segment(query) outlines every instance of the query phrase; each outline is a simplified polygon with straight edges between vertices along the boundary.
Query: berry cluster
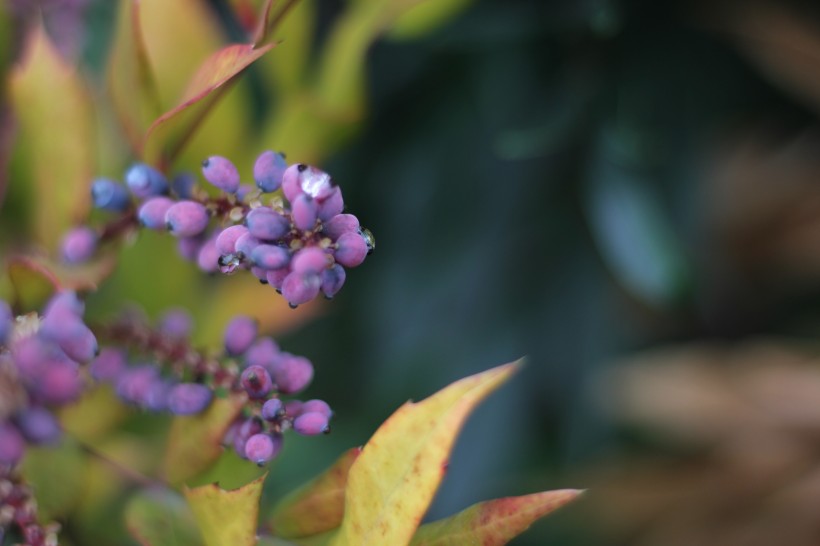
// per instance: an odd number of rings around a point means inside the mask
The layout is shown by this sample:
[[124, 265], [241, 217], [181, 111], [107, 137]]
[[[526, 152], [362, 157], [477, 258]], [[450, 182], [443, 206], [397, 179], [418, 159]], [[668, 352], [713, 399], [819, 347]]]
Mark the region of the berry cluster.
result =
[[59, 440], [61, 433], [60, 425], [50, 409], [76, 400], [83, 390], [84, 382], [79, 365], [93, 359], [97, 351], [97, 341], [95, 335], [83, 321], [84, 305], [73, 292], [57, 293], [48, 303], [41, 318], [35, 313], [15, 318], [8, 305], [0, 299], [0, 466], [14, 466], [23, 456], [26, 444], [51, 444]]
[[346, 281], [346, 269], [360, 265], [375, 246], [373, 235], [353, 215], [343, 213], [344, 205], [341, 190], [324, 171], [302, 164], [287, 165], [282, 154], [266, 150], [256, 159], [253, 172], [256, 187], [241, 183], [237, 168], [226, 157], [212, 156], [202, 163], [204, 179], [223, 193], [214, 198], [197, 185], [193, 176], [184, 173], [169, 181], [162, 173], [143, 163], [134, 164], [125, 174], [126, 186], [109, 179], [96, 179], [91, 188], [95, 208], [117, 213], [121, 216], [99, 231], [82, 225], [67, 233], [62, 242], [62, 259], [68, 263], [81, 263], [91, 258], [100, 243], [123, 233], [138, 224], [148, 229], [169, 232], [178, 239], [179, 253], [207, 272], [232, 273], [240, 268], [250, 270], [262, 283], [272, 285], [294, 307], [312, 300], [320, 294], [332, 299]]
[[37, 522], [37, 505], [30, 488], [24, 483], [17, 474], [8, 470], [4, 471], [0, 470], [0, 544], [5, 544], [4, 539], [8, 536], [14, 544], [19, 544], [22, 539], [22, 546], [54, 546], [58, 544], [57, 535], [60, 526], [55, 523], [50, 523], [44, 527]]
[[[215, 393], [240, 393], [248, 398], [242, 415], [230, 428], [225, 441], [241, 456], [261, 465], [273, 459], [282, 448], [282, 433], [290, 428], [305, 436], [329, 432], [329, 422], [332, 412], [326, 403], [319, 400], [282, 402], [280, 396], [295, 394], [305, 389], [313, 378], [313, 364], [306, 358], [282, 351], [272, 338], [258, 335], [258, 324], [247, 316], [237, 316], [228, 323], [224, 333], [224, 351], [219, 357], [212, 357], [192, 348], [187, 340], [191, 326], [191, 319], [183, 310], [166, 312], [153, 329], [136, 316], [127, 316], [101, 329], [101, 337], [117, 344], [103, 349], [90, 366], [90, 374], [99, 381], [111, 384], [120, 398], [128, 403], [150, 411], [167, 411], [179, 415], [191, 415], [206, 410]], [[131, 359], [121, 347], [131, 348]]]

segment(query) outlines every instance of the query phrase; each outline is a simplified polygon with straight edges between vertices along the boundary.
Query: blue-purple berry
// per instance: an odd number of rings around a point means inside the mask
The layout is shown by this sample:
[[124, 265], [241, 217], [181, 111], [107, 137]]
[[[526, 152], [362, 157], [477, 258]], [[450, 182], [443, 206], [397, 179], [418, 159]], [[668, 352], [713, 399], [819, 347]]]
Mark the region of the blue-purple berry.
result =
[[121, 373], [117, 381], [116, 388], [117, 395], [126, 402], [141, 406], [145, 404], [150, 390], [156, 381], [160, 381], [159, 374], [156, 366], [149, 364], [130, 367]]
[[202, 161], [202, 173], [206, 180], [214, 186], [227, 193], [236, 193], [240, 184], [240, 177], [237, 169], [231, 161], [226, 158], [219, 156], [212, 156]]
[[191, 237], [187, 238], [179, 238], [177, 241], [177, 248], [178, 252], [183, 259], [193, 262], [197, 260], [200, 251], [203, 244], [203, 241], [201, 237]]
[[235, 251], [243, 256], [248, 257], [250, 256], [254, 248], [261, 244], [261, 241], [254, 237], [249, 232], [237, 238], [235, 246]]
[[54, 444], [61, 438], [61, 429], [59, 423], [54, 415], [48, 410], [41, 406], [29, 406], [16, 414], [14, 420], [19, 430], [27, 441], [37, 444]]
[[294, 394], [306, 388], [310, 383], [313, 377], [314, 371], [312, 363], [305, 357], [293, 355], [288, 353], [283, 353], [281, 358], [276, 361], [272, 367], [274, 382], [278, 391], [284, 394]]
[[196, 178], [190, 173], [186, 172], [175, 175], [171, 182], [171, 189], [176, 196], [180, 199], [189, 199], [193, 197], [194, 189], [196, 186]]
[[190, 334], [192, 330], [193, 322], [191, 315], [187, 310], [179, 308], [166, 310], [160, 317], [158, 321], [158, 330], [165, 336], [174, 340], [181, 340], [187, 338]]
[[0, 345], [5, 345], [9, 339], [14, 325], [14, 317], [10, 307], [7, 302], [0, 300]]
[[22, 457], [25, 450], [25, 441], [21, 433], [15, 426], [8, 422], [0, 422], [0, 465], [7, 465], [14, 466]]
[[291, 218], [294, 224], [299, 230], [306, 231], [310, 231], [315, 227], [318, 216], [318, 204], [316, 200], [307, 194], [300, 194], [293, 200], [291, 208]]
[[209, 221], [209, 215], [207, 209], [200, 203], [193, 201], [179, 201], [170, 207], [167, 211], [165, 217], [166, 226], [173, 236], [180, 237], [191, 237], [201, 234], [206, 228]]
[[237, 356], [245, 352], [253, 344], [258, 332], [258, 323], [254, 319], [241, 315], [232, 319], [226, 327], [224, 334], [224, 344], [227, 354]]
[[233, 431], [233, 446], [236, 453], [242, 458], [248, 459], [247, 458], [245, 449], [247, 440], [252, 436], [263, 432], [263, 426], [261, 420], [256, 417], [251, 417], [240, 422], [239, 426]]
[[369, 248], [365, 239], [361, 234], [348, 232], [341, 235], [336, 242], [337, 248], [334, 254], [334, 257], [338, 263], [346, 267], [355, 267], [361, 264], [364, 260], [369, 252]]
[[288, 250], [280, 246], [265, 244], [260, 244], [253, 248], [250, 254], [251, 263], [255, 266], [265, 270], [272, 270], [279, 269], [286, 266], [290, 260], [290, 254]]
[[294, 256], [291, 265], [291, 271], [302, 275], [313, 274], [318, 274], [327, 269], [330, 264], [330, 257], [326, 251], [321, 248], [314, 246], [300, 249]]
[[72, 229], [66, 233], [61, 242], [61, 255], [64, 262], [70, 264], [79, 264], [87, 262], [93, 255], [97, 248], [98, 238], [97, 232], [86, 226], [82, 226]]
[[255, 365], [247, 368], [243, 371], [240, 377], [240, 383], [247, 393], [250, 398], [255, 399], [265, 398], [271, 391], [273, 387], [273, 383], [270, 375], [264, 367]]
[[262, 418], [268, 421], [274, 421], [279, 419], [284, 412], [284, 405], [279, 398], [270, 398], [262, 405], [261, 414]]
[[135, 196], [140, 199], [145, 199], [154, 196], [168, 193], [168, 182], [164, 175], [155, 169], [143, 163], [136, 163], [127, 170], [125, 176], [125, 181], [128, 187]]
[[214, 273], [219, 271], [219, 263], [220, 255], [216, 248], [215, 241], [212, 237], [203, 243], [197, 255], [197, 266], [203, 271], [207, 273]]
[[242, 236], [248, 233], [248, 228], [242, 225], [234, 225], [224, 229], [216, 239], [216, 248], [220, 255], [226, 255], [236, 253], [236, 241]]
[[257, 339], [245, 352], [244, 357], [245, 361], [248, 366], [261, 366], [267, 369], [280, 354], [280, 349], [276, 342], [271, 337], [262, 337]]
[[346, 279], [346, 272], [344, 268], [338, 264], [334, 264], [331, 268], [325, 269], [321, 274], [321, 291], [327, 299], [331, 299], [337, 294], [344, 284]]
[[167, 229], [165, 217], [167, 212], [176, 202], [166, 196], [157, 196], [145, 200], [141, 205], [138, 211], [138, 220], [144, 227], [154, 230], [163, 230]]
[[97, 178], [92, 182], [91, 189], [92, 202], [94, 207], [100, 209], [115, 212], [121, 212], [127, 209], [131, 201], [126, 187], [116, 181], [106, 178]]
[[266, 274], [266, 279], [268, 284], [276, 290], [281, 293], [283, 283], [286, 278], [290, 275], [290, 271], [286, 268], [281, 268], [283, 269], [268, 271]]
[[83, 384], [78, 365], [70, 360], [57, 358], [51, 361], [45, 366], [39, 370], [38, 377], [35, 383], [30, 385], [31, 390], [35, 395], [36, 399], [44, 404], [61, 405], [74, 401], [81, 395]]
[[315, 412], [302, 412], [293, 422], [293, 429], [298, 433], [304, 435], [316, 435], [329, 432], [329, 421], [328, 416], [323, 413]]
[[177, 415], [192, 415], [200, 413], [206, 409], [210, 403], [213, 397], [211, 389], [204, 385], [196, 383], [181, 383], [172, 387], [168, 396], [168, 409], [173, 413]]
[[342, 234], [350, 232], [355, 233], [359, 231], [360, 225], [358, 218], [351, 214], [338, 214], [323, 223], [323, 227], [322, 230], [325, 235], [336, 241]]
[[292, 308], [313, 300], [319, 293], [321, 286], [321, 280], [318, 274], [301, 274], [296, 272], [292, 272], [283, 279], [281, 287], [281, 292]]
[[323, 414], [329, 419], [332, 417], [333, 413], [329, 405], [325, 401], [318, 399], [312, 399], [302, 403], [300, 410], [300, 414], [312, 412]]
[[273, 210], [267, 207], [259, 207], [250, 211], [247, 216], [245, 221], [248, 229], [252, 236], [260, 240], [267, 241], [271, 241], [279, 239], [285, 236], [290, 230], [290, 223], [285, 217]]
[[318, 211], [318, 216], [321, 221], [327, 221], [343, 212], [344, 203], [341, 190], [337, 185], [326, 198], [318, 200], [319, 204]]
[[282, 438], [280, 434], [259, 433], [253, 435], [248, 438], [244, 446], [245, 458], [256, 464], [261, 466], [276, 457], [281, 450], [282, 444]]
[[287, 167], [287, 164], [284, 155], [271, 151], [266, 151], [259, 155], [255, 162], [253, 172], [255, 181], [257, 186], [262, 192], [269, 193], [277, 190], [281, 186], [283, 175]]
[[104, 347], [96, 358], [89, 364], [89, 371], [91, 375], [95, 380], [108, 383], [115, 383], [127, 366], [127, 359], [124, 351], [118, 348], [112, 347]]

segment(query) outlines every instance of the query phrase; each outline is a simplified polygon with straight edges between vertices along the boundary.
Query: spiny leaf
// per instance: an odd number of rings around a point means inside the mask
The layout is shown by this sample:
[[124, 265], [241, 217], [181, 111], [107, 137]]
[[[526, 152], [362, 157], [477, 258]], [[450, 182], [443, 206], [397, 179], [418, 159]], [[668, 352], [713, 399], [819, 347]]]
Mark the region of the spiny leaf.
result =
[[7, 271], [12, 288], [13, 294], [12, 304], [18, 312], [27, 312], [40, 310], [54, 292], [60, 289], [60, 284], [54, 275], [46, 268], [36, 261], [26, 257], [16, 257], [9, 260], [7, 267]]
[[31, 32], [20, 63], [13, 70], [10, 77], [10, 96], [13, 109], [19, 123], [18, 148], [24, 159], [25, 180], [21, 181], [30, 188], [32, 200], [36, 200], [34, 223], [35, 233], [40, 242], [53, 250], [64, 232], [73, 224], [85, 218], [90, 204], [89, 182], [94, 171], [94, 142], [91, 101], [78, 72], [66, 63], [48, 39], [42, 26], [38, 25]]
[[575, 499], [582, 491], [569, 489], [543, 492], [522, 496], [502, 498], [476, 504], [453, 516], [421, 526], [413, 537], [411, 546], [502, 546], [508, 543], [511, 539], [525, 531], [533, 522]]
[[320, 475], [283, 498], [275, 507], [272, 513], [272, 530], [276, 535], [286, 538], [294, 538], [314, 535], [334, 529], [340, 525], [344, 514], [344, 492], [350, 468], [361, 452], [361, 448], [353, 448], [344, 453], [330, 468]]
[[161, 489], [147, 489], [136, 494], [129, 501], [125, 509], [125, 522], [129, 532], [142, 546], [201, 546], [203, 542], [192, 513], [182, 497], [173, 491]]
[[167, 163], [173, 160], [211, 109], [226, 90], [233, 79], [252, 63], [270, 50], [274, 45], [269, 44], [256, 49], [253, 44], [233, 44], [219, 50], [205, 61], [191, 80], [179, 104], [156, 119], [149, 128], [146, 135], [146, 154], [149, 160], [160, 158]]
[[371, 438], [350, 470], [345, 498], [345, 515], [339, 533], [331, 543], [335, 546], [399, 546], [408, 544], [428, 507], [443, 476], [453, 443], [465, 420], [477, 404], [506, 380], [518, 369], [520, 363], [514, 362], [458, 381], [419, 403], [408, 402], [387, 419]]
[[256, 542], [256, 533], [259, 502], [266, 474], [259, 478], [237, 489], [229, 491], [224, 490], [215, 485], [207, 485], [191, 489], [185, 487], [183, 492], [192, 509], [207, 546], [254, 546]]
[[233, 395], [226, 398], [216, 398], [203, 414], [194, 416], [177, 416], [172, 424], [163, 465], [163, 472], [167, 480], [174, 484], [179, 484], [205, 470], [216, 461], [223, 449], [221, 443], [228, 428], [239, 413], [245, 401], [244, 396]]

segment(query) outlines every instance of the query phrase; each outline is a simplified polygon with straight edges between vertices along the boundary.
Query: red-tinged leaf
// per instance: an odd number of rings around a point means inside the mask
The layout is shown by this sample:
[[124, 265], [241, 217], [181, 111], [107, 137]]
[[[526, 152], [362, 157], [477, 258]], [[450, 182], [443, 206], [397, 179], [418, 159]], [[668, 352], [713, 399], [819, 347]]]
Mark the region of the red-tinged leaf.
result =
[[43, 265], [28, 257], [16, 257], [9, 260], [7, 264], [7, 271], [12, 288], [12, 306], [19, 312], [37, 311], [42, 308], [54, 292], [58, 291], [61, 287], [56, 277]]
[[502, 546], [527, 529], [534, 522], [573, 500], [583, 492], [579, 490], [556, 490], [515, 497], [510, 497], [479, 503], [451, 517], [420, 526], [413, 538], [410, 546]]
[[255, 28], [253, 34], [253, 39], [252, 43], [256, 46], [262, 43], [267, 39], [269, 32], [269, 28], [268, 24], [271, 16], [271, 12], [273, 4], [273, 0], [265, 0], [255, 21]]
[[266, 474], [259, 478], [235, 490], [226, 491], [213, 484], [190, 489], [185, 487], [183, 491], [198, 523], [206, 546], [254, 546], [256, 542], [257, 519], [262, 488]]
[[120, 3], [118, 21], [108, 66], [107, 78], [113, 104], [134, 152], [140, 154], [143, 136], [150, 123], [162, 113], [162, 107], [153, 71], [148, 56], [140, 20], [141, 0], [127, 0]]
[[330, 543], [334, 546], [401, 546], [409, 543], [433, 497], [443, 476], [455, 438], [469, 415], [478, 403], [510, 377], [520, 366], [516, 361], [458, 381], [419, 403], [408, 402], [387, 419], [368, 442], [350, 470], [345, 497], [345, 515], [338, 533]]
[[330, 468], [320, 475], [283, 498], [273, 509], [271, 529], [278, 536], [286, 538], [296, 538], [314, 535], [334, 529], [341, 524], [344, 513], [344, 495], [349, 469], [361, 452], [361, 448], [353, 448], [344, 453]]
[[216, 398], [205, 412], [200, 415], [175, 417], [170, 430], [166, 453], [163, 463], [163, 474], [170, 483], [179, 484], [194, 477], [205, 470], [218, 459], [223, 449], [221, 443], [228, 428], [238, 415], [246, 401], [244, 396], [232, 395], [224, 399]]
[[203, 541], [190, 508], [179, 494], [170, 490], [157, 488], [144, 490], [136, 494], [129, 500], [124, 513], [126, 526], [130, 534], [142, 546], [201, 546]]
[[233, 44], [218, 51], [206, 60], [192, 79], [179, 104], [156, 119], [149, 128], [146, 135], [145, 153], [148, 161], [168, 164], [176, 157], [205, 117], [239, 74], [273, 47], [272, 43], [255, 49], [252, 44]]
[[37, 206], [33, 208], [35, 233], [39, 242], [53, 250], [68, 228], [84, 219], [90, 206], [90, 194], [88, 186], [95, 169], [93, 157], [95, 148], [91, 100], [78, 71], [66, 63], [47, 37], [42, 27], [37, 25], [29, 35], [21, 60], [11, 73], [9, 85], [11, 104], [19, 125], [17, 152], [21, 155], [19, 181], [26, 186]]

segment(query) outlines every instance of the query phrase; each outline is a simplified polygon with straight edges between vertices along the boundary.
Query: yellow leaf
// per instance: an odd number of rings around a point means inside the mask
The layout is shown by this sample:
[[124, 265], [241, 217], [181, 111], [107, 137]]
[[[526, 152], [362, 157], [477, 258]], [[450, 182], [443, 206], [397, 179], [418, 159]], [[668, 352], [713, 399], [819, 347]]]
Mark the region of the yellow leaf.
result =
[[239, 413], [246, 400], [244, 396], [232, 395], [224, 399], [216, 398], [204, 413], [194, 416], [179, 416], [175, 417], [170, 430], [163, 467], [163, 472], [167, 480], [174, 484], [179, 484], [197, 475], [205, 470], [218, 459], [223, 449], [221, 443], [228, 428]]
[[335, 546], [401, 546], [409, 543], [432, 499], [445, 472], [450, 452], [456, 437], [468, 416], [478, 403], [507, 379], [518, 369], [519, 363], [513, 362], [458, 381], [419, 403], [408, 402], [387, 419], [371, 438], [350, 470], [345, 498], [345, 516], [338, 534], [331, 544]]
[[236, 490], [226, 491], [213, 484], [190, 489], [185, 487], [183, 491], [197, 521], [206, 546], [254, 546], [257, 540], [256, 535], [259, 504], [262, 488], [266, 474]]
[[361, 448], [353, 448], [344, 453], [328, 470], [282, 499], [275, 507], [272, 514], [272, 531], [278, 536], [289, 538], [310, 536], [334, 529], [340, 525], [344, 514], [344, 495], [349, 469], [361, 452]]
[[413, 538], [410, 546], [502, 546], [524, 531], [535, 521], [575, 499], [583, 491], [569, 489], [563, 490], [548, 491], [522, 496], [502, 498], [476, 504], [454, 516], [420, 526]]
[[10, 97], [14, 112], [19, 122], [18, 148], [24, 159], [25, 179], [17, 182], [27, 185], [32, 199], [36, 199], [34, 229], [37, 239], [49, 249], [54, 249], [65, 231], [72, 225], [84, 219], [90, 206], [89, 184], [94, 171], [93, 152], [95, 148], [91, 102], [78, 71], [67, 64], [49, 40], [41, 26], [37, 26], [31, 33], [25, 47], [22, 59], [10, 75]]

